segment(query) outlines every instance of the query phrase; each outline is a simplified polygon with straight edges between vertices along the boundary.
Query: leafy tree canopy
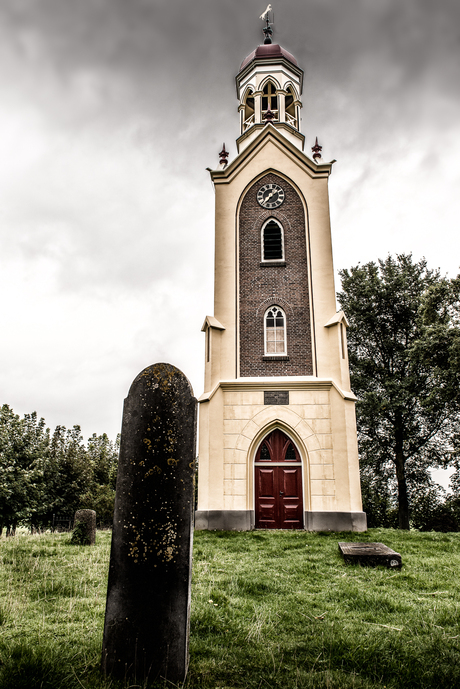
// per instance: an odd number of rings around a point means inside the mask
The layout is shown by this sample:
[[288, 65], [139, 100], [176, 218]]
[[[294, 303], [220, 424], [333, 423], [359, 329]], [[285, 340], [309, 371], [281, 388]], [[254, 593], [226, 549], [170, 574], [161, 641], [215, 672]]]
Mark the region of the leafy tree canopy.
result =
[[348, 341], [352, 388], [358, 397], [357, 414], [358, 433], [364, 488], [372, 491], [382, 502], [381, 509], [390, 496], [392, 482], [397, 485], [399, 528], [409, 528], [409, 508], [411, 493], [415, 493], [422, 483], [430, 483], [428, 468], [450, 464], [455, 456], [455, 433], [458, 426], [460, 407], [460, 278], [450, 280], [440, 275], [439, 270], [428, 270], [425, 258], [415, 263], [410, 255], [403, 254], [340, 271], [342, 286], [338, 299], [349, 320]]
[[100, 523], [110, 524], [113, 513], [117, 467], [119, 439], [113, 444], [105, 434], [92, 436], [85, 445], [79, 425], [67, 430], [64, 426], [57, 426], [52, 435], [45, 425], [44, 419], [38, 419], [37, 413], [27, 414], [22, 419], [6, 404], [0, 408], [0, 532], [6, 525], [8, 534], [15, 531], [17, 524], [28, 524], [35, 529], [44, 528], [53, 524], [53, 514], [64, 513], [70, 516], [79, 508], [95, 509]]

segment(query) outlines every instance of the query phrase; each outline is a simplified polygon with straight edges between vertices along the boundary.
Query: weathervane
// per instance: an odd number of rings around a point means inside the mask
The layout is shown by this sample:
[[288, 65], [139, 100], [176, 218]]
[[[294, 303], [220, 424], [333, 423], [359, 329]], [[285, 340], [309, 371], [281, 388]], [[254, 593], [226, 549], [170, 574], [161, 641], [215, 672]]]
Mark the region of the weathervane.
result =
[[273, 31], [269, 19], [269, 13], [272, 12], [272, 24], [273, 22], [273, 13], [271, 5], [269, 3], [266, 9], [259, 18], [266, 21], [266, 26], [262, 29], [265, 36], [264, 44], [272, 44], [272, 38]]

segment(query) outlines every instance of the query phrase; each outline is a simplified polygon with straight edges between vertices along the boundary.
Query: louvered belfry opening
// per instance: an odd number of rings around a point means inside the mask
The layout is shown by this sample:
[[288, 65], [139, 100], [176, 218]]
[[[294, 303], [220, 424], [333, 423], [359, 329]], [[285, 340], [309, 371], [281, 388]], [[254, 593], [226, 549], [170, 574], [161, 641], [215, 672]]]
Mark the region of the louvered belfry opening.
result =
[[280, 225], [275, 220], [270, 220], [264, 228], [263, 247], [263, 256], [264, 260], [282, 260], [283, 256], [282, 247], [282, 234]]

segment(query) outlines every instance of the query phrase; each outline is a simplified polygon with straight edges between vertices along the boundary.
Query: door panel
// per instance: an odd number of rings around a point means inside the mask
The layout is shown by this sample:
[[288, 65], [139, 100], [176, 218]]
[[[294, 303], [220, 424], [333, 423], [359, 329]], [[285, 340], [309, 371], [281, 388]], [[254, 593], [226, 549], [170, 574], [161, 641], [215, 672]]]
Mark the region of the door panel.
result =
[[265, 469], [265, 468], [258, 467], [259, 471], [258, 474], [258, 478], [259, 496], [265, 498], [270, 496], [273, 500], [275, 496], [276, 486], [276, 480], [275, 467]]
[[280, 489], [284, 494], [286, 498], [288, 496], [293, 497], [298, 496], [299, 490], [298, 480], [299, 478], [299, 471], [300, 467], [294, 467], [289, 469], [282, 467], [278, 467], [280, 470], [280, 474], [281, 484]]
[[267, 503], [262, 500], [259, 505], [258, 518], [258, 528], [267, 528], [274, 529], [279, 528], [276, 516], [275, 509], [275, 502]]
[[260, 528], [277, 528], [276, 500], [277, 482], [277, 478], [275, 470], [276, 467], [267, 468], [257, 467], [256, 476], [256, 484], [258, 499], [258, 512], [260, 524]]
[[277, 467], [280, 471], [280, 482], [282, 486], [281, 491], [284, 494], [280, 496], [281, 505], [280, 514], [281, 521], [280, 528], [302, 528], [303, 522], [303, 514], [301, 483], [301, 467], [295, 467], [291, 468]]

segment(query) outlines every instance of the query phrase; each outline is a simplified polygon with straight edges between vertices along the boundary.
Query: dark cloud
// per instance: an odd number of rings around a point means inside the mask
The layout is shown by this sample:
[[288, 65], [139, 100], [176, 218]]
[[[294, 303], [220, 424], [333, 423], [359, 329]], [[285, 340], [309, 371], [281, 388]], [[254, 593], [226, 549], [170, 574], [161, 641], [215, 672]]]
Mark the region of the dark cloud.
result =
[[[87, 117], [93, 124], [114, 121], [118, 123], [143, 117], [151, 123], [154, 145], [162, 154], [166, 146], [174, 149], [174, 161], [186, 156], [182, 142], [186, 138], [188, 148], [202, 147], [206, 131], [235, 133], [236, 109], [233, 78], [243, 58], [262, 40], [260, 14], [263, 3], [252, 1], [180, 0], [81, 0], [74, 2], [60, 0], [24, 1], [10, 0], [2, 4], [3, 45], [10, 45], [23, 69], [36, 70], [36, 80], [46, 82], [48, 69], [59, 79], [61, 104], [50, 98], [50, 106], [70, 117]], [[284, 0], [275, 4], [275, 39], [290, 49], [306, 72], [304, 118], [316, 128], [316, 122], [332, 123], [337, 130], [337, 115], [345, 114], [347, 130], [368, 128], [370, 137], [379, 136], [383, 128], [412, 126], [421, 116], [443, 118], [435, 99], [459, 100], [460, 92], [458, 69], [460, 54], [460, 4], [453, 0], [404, 0]], [[81, 85], [80, 102], [68, 92], [77, 85]], [[84, 81], [93, 90], [93, 99], [85, 100]]]
[[[0, 339], [1, 359], [10, 361], [9, 370], [0, 370], [0, 385], [20, 413], [37, 408], [50, 424], [87, 422], [88, 432], [119, 429], [119, 403], [107, 411], [106, 399], [122, 398], [139, 369], [156, 360], [168, 360], [186, 370], [199, 394], [202, 383], [201, 322], [212, 309], [213, 193], [205, 167], [214, 167], [223, 141], [234, 157], [238, 120], [234, 78], [243, 59], [262, 41], [260, 16], [268, 1], [242, 0], [3, 0], [0, 6], [0, 85], [3, 100], [0, 115], [0, 233], [2, 272], [11, 299], [2, 304], [0, 317], [9, 338]], [[458, 227], [458, 188], [460, 3], [452, 0], [275, 0], [275, 39], [293, 53], [304, 70], [303, 123], [307, 152], [318, 134], [326, 159], [338, 158], [331, 180], [331, 207], [337, 267], [344, 267], [403, 249], [432, 255], [435, 266], [454, 260], [449, 249]], [[30, 319], [34, 313], [45, 314], [31, 341], [24, 326], [18, 326], [17, 312]], [[433, 242], [433, 231], [442, 215], [442, 233]]]
[[[157, 100], [161, 97], [157, 87], [179, 98], [204, 97], [203, 88], [208, 92], [212, 102], [223, 95], [222, 87], [236, 71], [242, 59], [262, 38], [258, 16], [262, 3], [253, 1], [180, 0], [82, 0], [75, 2], [56, 0], [27, 1], [7, 0], [1, 7], [4, 41], [14, 42], [24, 58], [34, 59], [33, 51], [28, 57], [26, 48], [33, 43], [46, 53], [55, 69], [65, 75], [81, 69], [96, 69], [127, 77], [134, 88], [139, 87], [138, 100], [144, 96], [149, 103], [153, 91]], [[385, 72], [397, 65], [400, 75], [392, 88], [399, 90], [430, 81], [433, 88], [458, 93], [460, 87], [456, 69], [459, 48], [460, 5], [454, 0], [441, 0], [435, 3], [427, 0], [326, 0], [285, 0], [275, 4], [275, 39], [293, 51], [310, 76], [338, 84], [351, 81], [356, 70], [364, 63], [370, 63], [375, 73], [376, 87], [380, 81], [385, 86]]]

